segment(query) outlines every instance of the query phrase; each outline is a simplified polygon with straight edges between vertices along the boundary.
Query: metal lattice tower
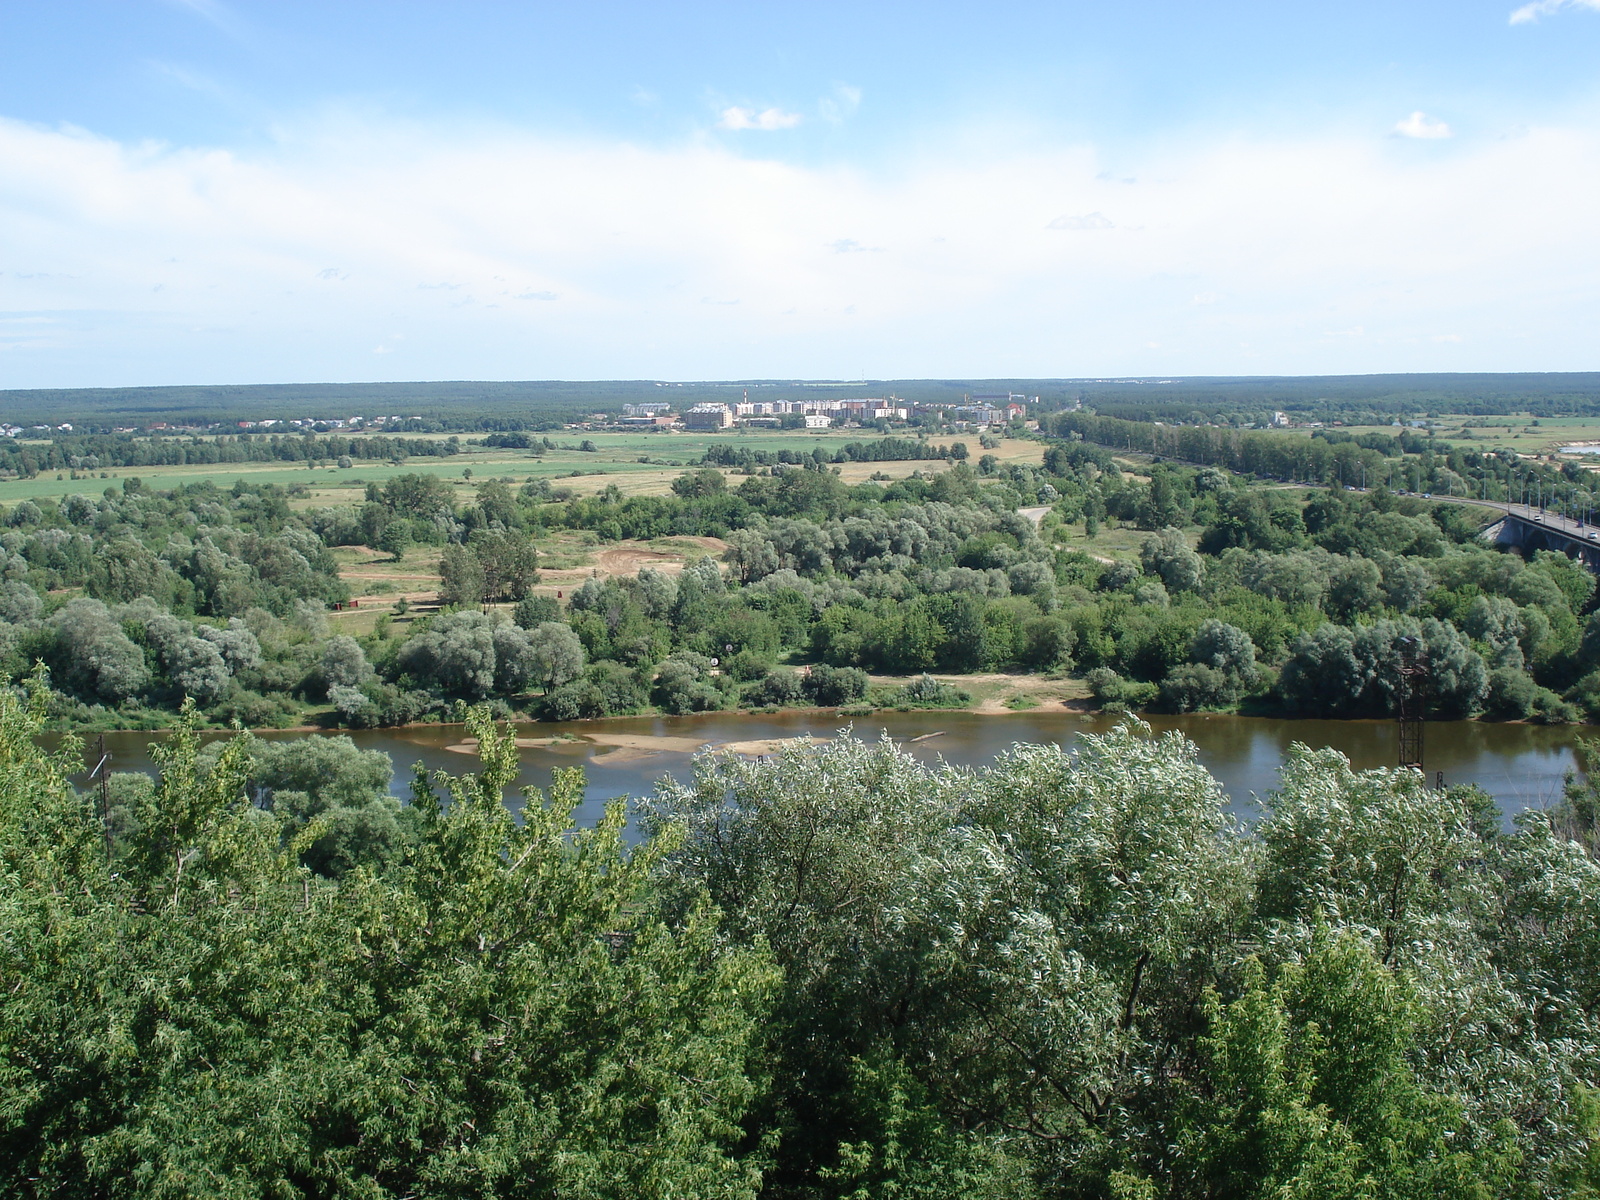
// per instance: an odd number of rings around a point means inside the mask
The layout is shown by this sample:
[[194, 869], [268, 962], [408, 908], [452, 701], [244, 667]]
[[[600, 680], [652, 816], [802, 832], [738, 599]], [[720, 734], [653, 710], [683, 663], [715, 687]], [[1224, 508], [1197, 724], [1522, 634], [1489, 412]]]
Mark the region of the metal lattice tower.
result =
[[1408, 637], [1400, 639], [1398, 706], [1399, 765], [1423, 771], [1423, 708], [1430, 677], [1428, 665], [1417, 657], [1420, 646], [1416, 638]]

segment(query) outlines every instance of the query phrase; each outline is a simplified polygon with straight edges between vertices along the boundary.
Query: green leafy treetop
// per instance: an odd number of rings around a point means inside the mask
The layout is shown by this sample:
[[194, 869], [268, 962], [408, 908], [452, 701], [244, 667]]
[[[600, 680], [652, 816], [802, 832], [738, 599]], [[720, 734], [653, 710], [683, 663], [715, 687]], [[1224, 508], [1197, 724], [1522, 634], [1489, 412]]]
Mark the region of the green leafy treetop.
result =
[[556, 1195], [578, 1197], [750, 1196], [760, 1164], [735, 1152], [753, 1087], [746, 1057], [774, 979], [764, 954], [720, 946], [715, 915], [702, 905], [670, 929], [653, 913], [643, 886], [672, 837], [625, 854], [620, 803], [594, 829], [571, 834], [571, 812], [583, 795], [582, 771], [559, 772], [548, 797], [532, 793], [520, 826], [502, 802], [519, 769], [512, 734], [474, 713], [482, 769], [465, 777], [418, 773], [411, 842], [382, 876], [360, 866], [329, 882], [301, 865], [300, 855], [322, 832], [315, 818], [285, 842], [278, 819], [247, 801], [248, 746], [237, 738], [205, 769], [191, 713], [157, 755], [162, 778], [138, 800], [137, 835], [111, 852], [93, 801], [70, 787], [76, 746], [49, 755], [33, 744], [43, 718], [40, 684], [29, 702], [0, 691], [0, 1094], [0, 1151], [13, 1191], [57, 1195]]

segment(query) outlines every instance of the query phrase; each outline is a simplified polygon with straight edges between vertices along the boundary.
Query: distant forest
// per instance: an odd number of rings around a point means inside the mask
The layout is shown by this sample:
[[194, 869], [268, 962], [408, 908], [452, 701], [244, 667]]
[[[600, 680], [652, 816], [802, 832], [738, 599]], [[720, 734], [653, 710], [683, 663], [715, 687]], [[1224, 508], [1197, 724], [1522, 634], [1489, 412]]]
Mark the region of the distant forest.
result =
[[1383, 416], [1429, 412], [1479, 416], [1526, 412], [1539, 416], [1600, 415], [1600, 372], [1575, 373], [1407, 374], [1339, 376], [1136, 379], [1083, 381], [1076, 388], [1078, 399], [1102, 414], [1132, 420], [1196, 423], [1241, 413], [1280, 410], [1310, 419], [1347, 419], [1364, 415]]
[[668, 383], [653, 381], [410, 382], [406, 383], [222, 385], [0, 391], [0, 419], [22, 424], [44, 421], [103, 425], [232, 421], [272, 415], [279, 417], [417, 415], [460, 429], [538, 428], [576, 419], [595, 411], [616, 412], [623, 403], [668, 400], [681, 409], [705, 401], [738, 399], [747, 388], [753, 398], [894, 394], [916, 402], [957, 401], [965, 396], [1016, 393], [1038, 398], [1047, 411], [1081, 403], [1109, 416], [1188, 423], [1279, 410], [1316, 418], [1342, 419], [1351, 414], [1390, 415], [1431, 411], [1484, 415], [1528, 411], [1537, 416], [1600, 415], [1600, 372], [1576, 373], [1429, 374], [1347, 376], [1071, 379], [918, 379], [845, 382], [761, 380]]

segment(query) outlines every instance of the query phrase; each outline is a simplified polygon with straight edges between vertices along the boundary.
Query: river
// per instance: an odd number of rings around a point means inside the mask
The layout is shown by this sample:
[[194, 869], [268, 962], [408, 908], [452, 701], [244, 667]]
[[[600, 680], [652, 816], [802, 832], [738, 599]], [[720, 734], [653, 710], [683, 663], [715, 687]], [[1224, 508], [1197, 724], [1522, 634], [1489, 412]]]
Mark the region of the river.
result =
[[[593, 825], [610, 797], [648, 794], [662, 774], [687, 779], [696, 746], [813, 735], [826, 738], [853, 724], [857, 737], [876, 738], [886, 732], [919, 760], [978, 766], [1017, 742], [1071, 744], [1080, 734], [1106, 731], [1117, 718], [1056, 711], [994, 715], [939, 711], [883, 712], [850, 721], [824, 712], [785, 712], [768, 715], [727, 713], [517, 726], [518, 737], [541, 741], [564, 737], [576, 739], [522, 748], [519, 787], [549, 785], [555, 767], [584, 766], [587, 773], [587, 797], [577, 816], [578, 825]], [[1275, 789], [1279, 764], [1293, 741], [1341, 750], [1357, 768], [1392, 765], [1398, 756], [1393, 722], [1288, 720], [1211, 714], [1147, 717], [1156, 733], [1177, 729], [1196, 743], [1202, 763], [1222, 782], [1239, 814], [1247, 819], [1255, 812], [1254, 798]], [[1462, 722], [1428, 722], [1424, 757], [1429, 774], [1442, 770], [1447, 783], [1476, 783], [1493, 795], [1508, 819], [1525, 808], [1547, 806], [1560, 798], [1564, 776], [1576, 767], [1575, 743], [1587, 728]], [[458, 773], [476, 769], [463, 726], [447, 725], [349, 732], [358, 747], [389, 753], [396, 767], [391, 789], [398, 796], [408, 795], [413, 763]], [[159, 733], [107, 733], [113, 771], [153, 771], [146, 747]], [[268, 738], [326, 735], [269, 731]], [[95, 760], [95, 737], [85, 747], [90, 766]], [[512, 794], [507, 801], [517, 809], [521, 798]]]

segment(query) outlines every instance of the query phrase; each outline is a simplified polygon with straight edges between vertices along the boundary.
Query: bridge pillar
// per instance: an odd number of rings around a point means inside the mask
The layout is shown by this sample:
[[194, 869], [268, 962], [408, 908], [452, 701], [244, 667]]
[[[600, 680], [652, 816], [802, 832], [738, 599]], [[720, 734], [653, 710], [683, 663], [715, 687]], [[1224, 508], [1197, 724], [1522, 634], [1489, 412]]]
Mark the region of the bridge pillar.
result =
[[1593, 573], [1600, 574], [1600, 542], [1544, 522], [1532, 521], [1517, 513], [1507, 513], [1502, 519], [1484, 530], [1481, 536], [1492, 544], [1501, 547], [1516, 547], [1527, 553], [1543, 549], [1558, 551], [1580, 562]]

